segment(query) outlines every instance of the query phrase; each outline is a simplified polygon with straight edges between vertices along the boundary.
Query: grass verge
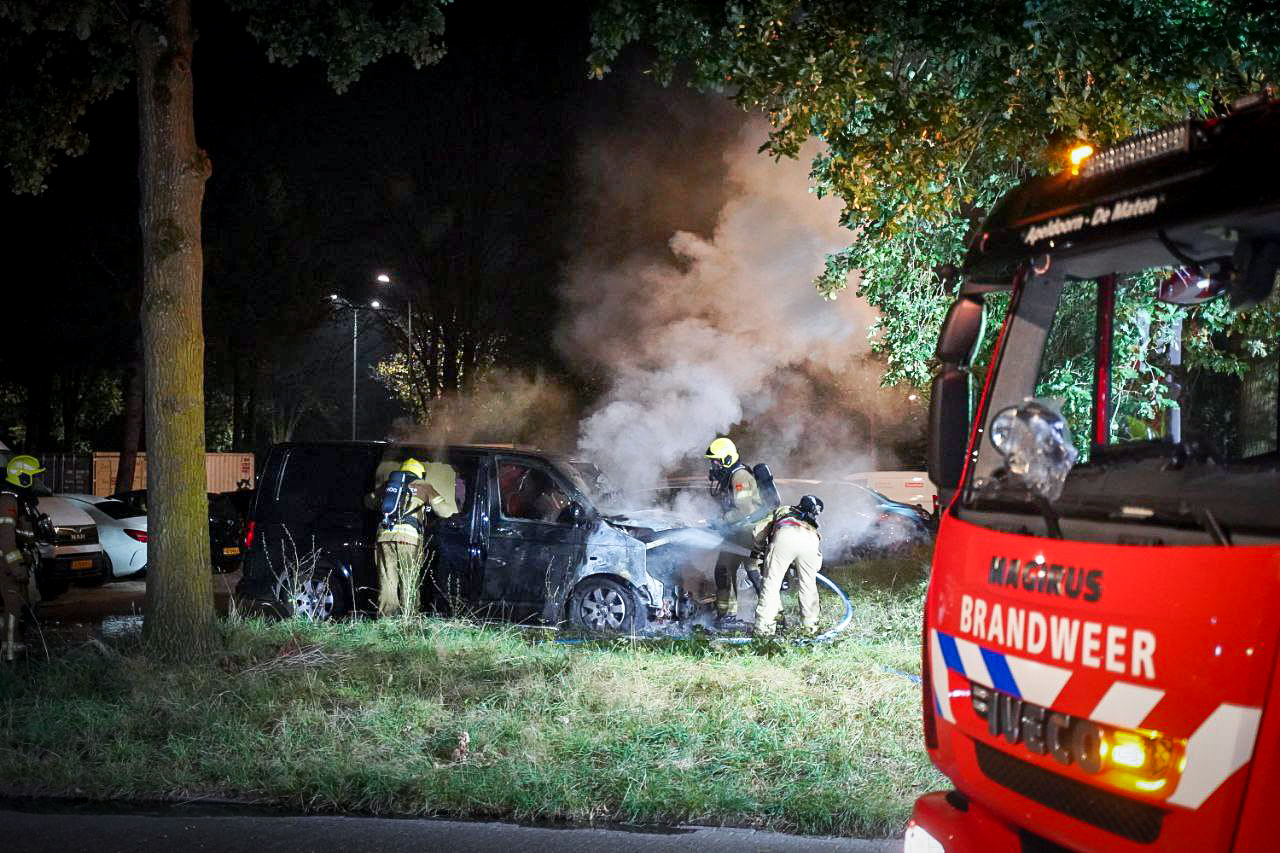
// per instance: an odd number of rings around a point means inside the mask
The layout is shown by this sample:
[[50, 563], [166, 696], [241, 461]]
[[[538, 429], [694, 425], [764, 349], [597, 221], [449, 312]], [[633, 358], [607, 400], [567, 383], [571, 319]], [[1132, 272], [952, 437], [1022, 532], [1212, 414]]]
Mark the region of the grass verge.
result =
[[430, 619], [417, 622], [363, 621], [326, 625], [230, 620], [224, 626], [225, 651], [215, 661], [178, 668], [158, 666], [130, 640], [88, 644], [50, 662], [31, 662], [0, 671], [0, 786], [13, 793], [101, 798], [238, 797], [305, 810], [546, 820], [729, 824], [817, 834], [882, 835], [900, 831], [916, 795], [943, 784], [923, 752], [919, 731], [919, 687], [900, 673], [918, 673], [922, 561], [918, 558], [864, 564], [830, 573], [855, 597], [856, 620], [845, 640], [822, 648], [798, 648], [778, 643], [722, 648], [699, 640], [562, 645], [539, 632]]

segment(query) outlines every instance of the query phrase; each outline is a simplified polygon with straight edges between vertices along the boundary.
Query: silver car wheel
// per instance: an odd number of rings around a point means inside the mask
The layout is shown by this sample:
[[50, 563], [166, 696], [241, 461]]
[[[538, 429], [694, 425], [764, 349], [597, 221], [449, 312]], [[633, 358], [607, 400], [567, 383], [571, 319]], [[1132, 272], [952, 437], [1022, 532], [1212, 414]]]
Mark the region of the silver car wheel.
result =
[[298, 579], [291, 589], [282, 590], [281, 599], [290, 606], [293, 615], [310, 621], [325, 621], [332, 617], [334, 610], [334, 594], [331, 586], [326, 578], [307, 577]]
[[627, 602], [618, 590], [601, 586], [595, 586], [581, 599], [580, 612], [583, 623], [591, 629], [617, 631], [624, 625], [627, 615]]

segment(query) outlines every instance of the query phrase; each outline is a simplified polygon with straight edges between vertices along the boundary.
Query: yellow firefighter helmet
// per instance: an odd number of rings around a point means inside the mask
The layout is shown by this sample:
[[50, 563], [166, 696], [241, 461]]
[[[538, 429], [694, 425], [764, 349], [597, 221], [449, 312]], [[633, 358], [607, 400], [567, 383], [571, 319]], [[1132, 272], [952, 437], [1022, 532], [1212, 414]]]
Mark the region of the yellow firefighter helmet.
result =
[[33, 483], [35, 475], [44, 471], [37, 459], [29, 455], [20, 455], [10, 458], [5, 468], [5, 481], [21, 488], [29, 488]]
[[736, 463], [740, 457], [733, 441], [727, 437], [718, 437], [710, 443], [705, 455], [709, 459], [715, 460], [727, 467]]
[[414, 474], [418, 479], [422, 479], [425, 475], [425, 467], [423, 463], [413, 458], [408, 458], [402, 464], [400, 470]]

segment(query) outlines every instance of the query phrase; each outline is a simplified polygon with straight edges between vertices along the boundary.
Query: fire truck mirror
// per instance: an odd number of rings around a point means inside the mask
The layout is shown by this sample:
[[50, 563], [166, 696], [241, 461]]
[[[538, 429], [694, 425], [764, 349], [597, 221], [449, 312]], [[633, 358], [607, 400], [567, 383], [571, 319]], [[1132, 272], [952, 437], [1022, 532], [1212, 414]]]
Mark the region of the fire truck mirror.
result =
[[938, 360], [942, 363], [966, 368], [971, 362], [973, 353], [981, 338], [984, 324], [984, 305], [979, 295], [965, 295], [958, 299], [951, 305], [941, 330], [936, 353]]
[[967, 371], [946, 364], [932, 382], [929, 408], [929, 438], [927, 466], [930, 478], [938, 488], [945, 491], [957, 489], [962, 475], [970, 425], [970, 377]]
[[1226, 292], [1231, 278], [1223, 273], [1207, 273], [1195, 268], [1180, 267], [1159, 284], [1157, 297], [1161, 302], [1178, 305], [1196, 305], [1212, 300]]
[[936, 353], [943, 367], [932, 382], [929, 412], [928, 470], [932, 481], [945, 493], [958, 487], [963, 470], [971, 422], [969, 366], [983, 335], [985, 319], [984, 303], [980, 294], [964, 294], [953, 303], [943, 324]]
[[1233, 259], [1234, 270], [1231, 276], [1229, 291], [1231, 307], [1242, 312], [1253, 307], [1265, 300], [1271, 293], [1274, 287], [1277, 271], [1280, 266], [1280, 241], [1272, 238], [1251, 239], [1241, 239], [1237, 246]]

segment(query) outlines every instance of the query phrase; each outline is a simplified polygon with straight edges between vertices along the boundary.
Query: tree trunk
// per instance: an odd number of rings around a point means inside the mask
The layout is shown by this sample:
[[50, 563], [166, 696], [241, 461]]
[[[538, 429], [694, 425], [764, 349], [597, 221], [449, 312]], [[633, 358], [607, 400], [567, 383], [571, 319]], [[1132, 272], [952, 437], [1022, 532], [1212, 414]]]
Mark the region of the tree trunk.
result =
[[120, 456], [116, 477], [116, 493], [133, 490], [137, 454], [141, 442], [143, 418], [143, 398], [144, 376], [141, 340], [135, 341], [135, 353], [129, 364], [124, 400], [123, 431]]
[[143, 252], [143, 295], [141, 315], [145, 358], [150, 533], [144, 640], [155, 655], [174, 661], [206, 661], [216, 642], [206, 492], [203, 375], [201, 204], [211, 166], [206, 154], [196, 145], [193, 116], [191, 8], [189, 0], [170, 0], [154, 5], [154, 18], [135, 24], [140, 144], [141, 228]]

